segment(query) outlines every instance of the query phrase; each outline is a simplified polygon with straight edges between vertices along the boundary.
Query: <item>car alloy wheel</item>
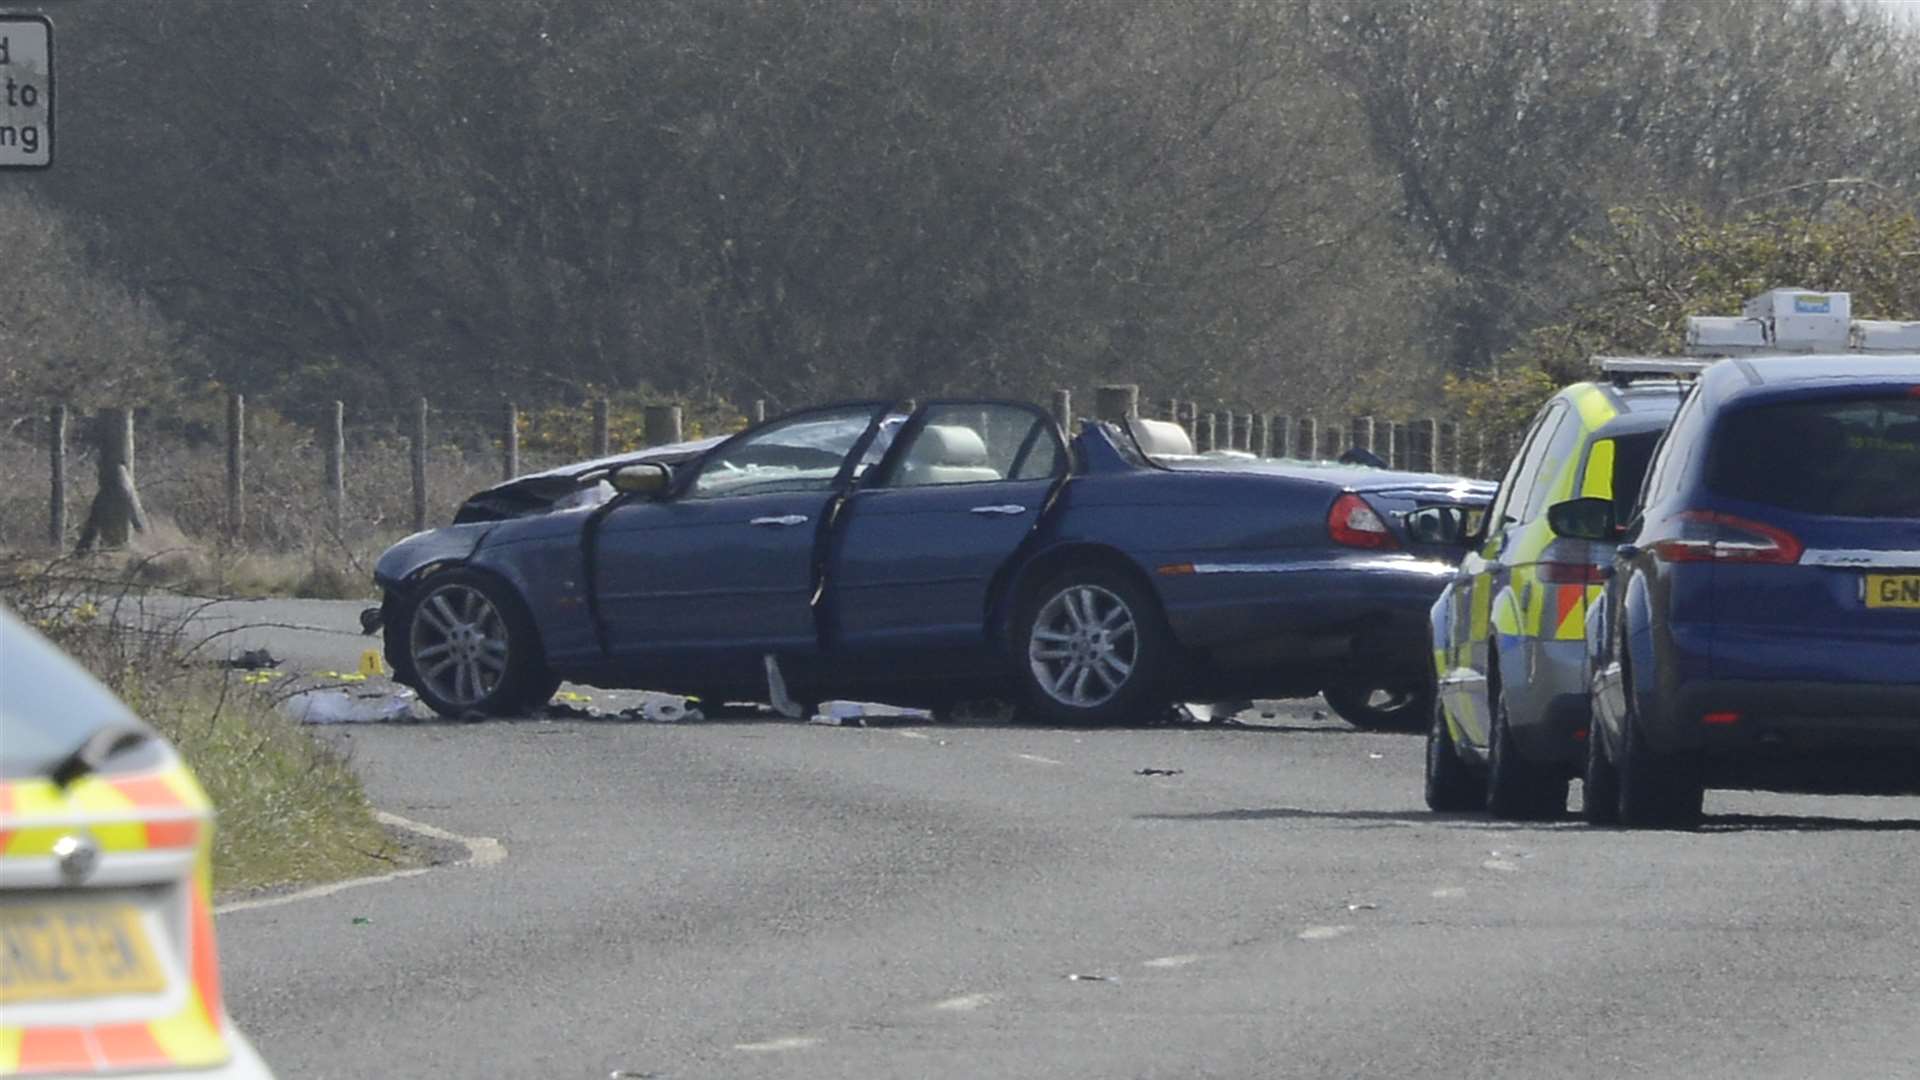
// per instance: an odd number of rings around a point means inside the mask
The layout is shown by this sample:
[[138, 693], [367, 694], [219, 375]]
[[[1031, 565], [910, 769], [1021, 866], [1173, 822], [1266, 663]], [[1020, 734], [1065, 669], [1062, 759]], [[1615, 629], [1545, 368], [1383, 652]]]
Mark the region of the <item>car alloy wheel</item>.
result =
[[1036, 684], [1051, 700], [1074, 709], [1094, 709], [1111, 701], [1131, 680], [1140, 653], [1137, 617], [1124, 599], [1102, 586], [1078, 582], [1059, 591], [1039, 609], [1028, 639], [1028, 661]]
[[448, 583], [432, 588], [415, 607], [409, 637], [409, 655], [421, 690], [456, 708], [476, 708], [493, 696], [507, 677], [513, 658], [508, 627], [499, 609], [476, 587], [463, 583]]

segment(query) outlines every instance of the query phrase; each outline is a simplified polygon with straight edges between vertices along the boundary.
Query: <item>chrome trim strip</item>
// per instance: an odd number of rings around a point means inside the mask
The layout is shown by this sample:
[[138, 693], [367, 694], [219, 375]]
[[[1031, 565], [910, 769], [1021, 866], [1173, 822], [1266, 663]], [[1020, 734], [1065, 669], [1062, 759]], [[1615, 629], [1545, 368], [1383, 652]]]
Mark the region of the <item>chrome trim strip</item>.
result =
[[1386, 558], [1346, 561], [1330, 561], [1326, 560], [1292, 563], [1195, 563], [1192, 570], [1196, 574], [1285, 574], [1309, 572], [1348, 571], [1364, 571], [1406, 572], [1436, 576], [1452, 576], [1456, 571], [1455, 566], [1442, 562], [1404, 557], [1399, 559]]
[[1920, 569], [1920, 550], [1830, 549], [1810, 549], [1803, 552], [1799, 563], [1803, 565], [1844, 568]]

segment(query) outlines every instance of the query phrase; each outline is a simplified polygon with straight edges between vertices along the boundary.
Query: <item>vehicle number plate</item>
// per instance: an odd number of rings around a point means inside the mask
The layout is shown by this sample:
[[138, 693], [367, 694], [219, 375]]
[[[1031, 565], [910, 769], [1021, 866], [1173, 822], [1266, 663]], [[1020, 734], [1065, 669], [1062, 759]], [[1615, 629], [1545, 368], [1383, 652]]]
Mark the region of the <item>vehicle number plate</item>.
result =
[[0, 905], [0, 1004], [158, 992], [165, 987], [165, 977], [147, 939], [138, 910], [133, 905], [79, 902], [61, 905]]
[[1866, 606], [1870, 608], [1897, 608], [1920, 609], [1920, 574], [1868, 574], [1866, 578]]

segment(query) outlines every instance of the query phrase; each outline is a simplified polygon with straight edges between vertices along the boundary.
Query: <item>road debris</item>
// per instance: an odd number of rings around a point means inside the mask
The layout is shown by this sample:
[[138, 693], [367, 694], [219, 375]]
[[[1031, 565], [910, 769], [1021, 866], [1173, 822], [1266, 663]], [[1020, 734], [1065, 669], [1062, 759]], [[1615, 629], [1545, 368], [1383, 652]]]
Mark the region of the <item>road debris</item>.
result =
[[696, 722], [704, 719], [704, 715], [700, 709], [691, 706], [689, 697], [649, 698], [636, 708], [624, 710], [620, 715], [636, 720], [653, 723], [669, 723]]
[[1347, 909], [1351, 912], [1379, 910], [1379, 905], [1375, 902], [1352, 902], [1347, 905]]
[[1184, 770], [1180, 769], [1171, 769], [1150, 767], [1135, 770], [1135, 775], [1146, 776], [1171, 776], [1183, 774]]
[[1071, 973], [1065, 976], [1068, 981], [1085, 982], [1113, 982], [1117, 980], [1110, 976], [1097, 974]]
[[831, 700], [820, 703], [815, 715], [811, 717], [810, 723], [831, 726], [847, 726], [864, 727], [874, 723], [931, 722], [934, 718], [930, 710], [892, 706], [878, 703]]
[[378, 690], [316, 689], [293, 694], [280, 703], [281, 710], [297, 722], [309, 724], [386, 723], [410, 719], [416, 695], [410, 688], [396, 686]]
[[228, 668], [249, 671], [277, 668], [282, 661], [265, 648], [258, 648], [244, 651], [225, 660], [220, 665]]

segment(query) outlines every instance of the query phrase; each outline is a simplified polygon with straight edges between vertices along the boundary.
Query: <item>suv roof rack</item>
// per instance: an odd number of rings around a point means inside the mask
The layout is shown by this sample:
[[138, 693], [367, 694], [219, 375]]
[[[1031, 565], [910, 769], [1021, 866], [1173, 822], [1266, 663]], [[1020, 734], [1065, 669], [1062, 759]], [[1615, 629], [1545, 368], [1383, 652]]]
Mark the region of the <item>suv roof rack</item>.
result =
[[1711, 365], [1711, 360], [1645, 357], [1594, 356], [1591, 364], [1616, 386], [1624, 388], [1637, 379], [1661, 378], [1666, 379], [1693, 379]]

